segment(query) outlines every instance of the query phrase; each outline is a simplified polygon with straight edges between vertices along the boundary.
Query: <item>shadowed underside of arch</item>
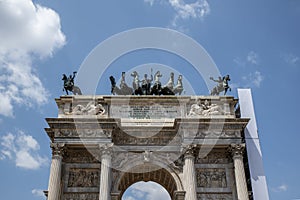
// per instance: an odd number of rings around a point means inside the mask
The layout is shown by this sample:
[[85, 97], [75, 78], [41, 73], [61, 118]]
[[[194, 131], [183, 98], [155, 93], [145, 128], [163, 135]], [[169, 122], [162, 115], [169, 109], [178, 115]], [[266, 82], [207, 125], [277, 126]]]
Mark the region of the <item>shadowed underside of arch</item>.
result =
[[164, 168], [154, 170], [154, 171], [149, 169], [149, 166], [140, 166], [137, 168], [138, 167], [134, 167], [139, 170], [134, 170], [134, 169], [129, 172], [124, 173], [121, 179], [120, 180], [118, 188], [121, 192], [121, 196], [122, 196], [126, 189], [136, 182], [143, 181], [147, 182], [148, 181], [152, 181], [157, 183], [164, 187], [168, 192], [171, 198], [172, 198], [173, 194], [177, 189], [176, 183], [174, 179], [170, 173], [165, 169], [162, 169]]

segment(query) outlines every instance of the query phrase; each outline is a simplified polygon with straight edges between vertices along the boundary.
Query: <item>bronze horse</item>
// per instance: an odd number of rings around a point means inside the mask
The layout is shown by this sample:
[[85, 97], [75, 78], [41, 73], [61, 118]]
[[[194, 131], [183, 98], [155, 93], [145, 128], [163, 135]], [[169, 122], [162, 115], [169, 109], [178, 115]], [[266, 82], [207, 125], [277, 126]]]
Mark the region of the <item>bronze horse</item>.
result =
[[74, 79], [76, 75], [76, 72], [73, 72], [73, 77], [71, 74], [68, 78], [65, 73], [64, 75], [63, 73], [63, 77], [62, 79], [64, 82], [64, 86], [63, 91], [66, 91], [66, 94], [69, 95], [68, 91], [72, 92], [75, 95], [82, 95], [82, 93], [79, 87], [74, 85]]

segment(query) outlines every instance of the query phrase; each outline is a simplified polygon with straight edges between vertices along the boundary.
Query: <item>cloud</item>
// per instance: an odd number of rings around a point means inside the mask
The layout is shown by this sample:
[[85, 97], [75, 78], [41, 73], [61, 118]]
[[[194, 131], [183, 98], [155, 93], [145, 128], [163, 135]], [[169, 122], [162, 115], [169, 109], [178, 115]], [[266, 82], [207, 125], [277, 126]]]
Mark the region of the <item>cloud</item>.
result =
[[49, 163], [48, 158], [40, 156], [38, 153], [40, 147], [38, 143], [31, 135], [27, 135], [23, 132], [19, 130], [17, 134], [8, 133], [0, 138], [1, 144], [0, 142], [1, 147], [0, 152], [0, 158], [1, 160], [8, 159], [12, 160], [15, 162], [16, 166], [21, 168], [35, 170], [35, 169], [39, 169], [41, 166], [46, 165]]
[[162, 199], [166, 200], [170, 199], [170, 197], [167, 191], [160, 185], [156, 183], [149, 181], [151, 182], [138, 182], [134, 184], [129, 188], [130, 190], [129, 195], [124, 196], [123, 199], [126, 200], [134, 200], [138, 199], [153, 200]]
[[153, 5], [155, 0], [144, 0], [145, 3], [149, 3], [151, 7]]
[[288, 190], [288, 186], [285, 184], [283, 184], [275, 188], [273, 188], [271, 189], [275, 192], [286, 192]]
[[[178, 26], [178, 20], [183, 19], [183, 20], [192, 19], [202, 19], [210, 13], [210, 7], [207, 0], [195, 0], [195, 2], [191, 3], [187, 3], [183, 0], [168, 0], [167, 3], [169, 5], [174, 9], [175, 13], [175, 14], [171, 23], [171, 26], [176, 27]], [[150, 4], [151, 6], [155, 3], [157, 2], [159, 3], [164, 2], [166, 1], [160, 0], [144, 0], [144, 2]]]
[[255, 51], [251, 51], [245, 56], [247, 57], [238, 57], [234, 58], [233, 62], [234, 61], [238, 66], [240, 66], [244, 67], [250, 64], [251, 65], [259, 65], [260, 63], [260, 58], [258, 54], [259, 53], [253, 52]]
[[32, 64], [35, 59], [41, 59], [52, 56], [55, 50], [61, 48], [65, 43], [65, 37], [61, 30], [60, 19], [58, 14], [54, 11], [50, 9], [33, 3], [32, 0], [2, 0], [0, 3], [0, 22], [1, 26], [0, 33], [0, 97], [1, 101], [0, 108], [0, 114], [12, 118], [15, 105], [33, 106], [34, 104], [41, 105], [47, 102], [48, 93], [41, 82], [35, 69]]
[[39, 189], [34, 189], [31, 191], [33, 195], [37, 197], [41, 197], [41, 199], [45, 199], [45, 196], [43, 190]]
[[255, 73], [250, 73], [249, 75], [245, 76], [242, 77], [242, 80], [247, 83], [246, 84], [245, 86], [248, 87], [254, 86], [259, 88], [261, 84], [261, 83], [264, 79], [263, 75], [258, 71], [253, 72]]
[[258, 65], [259, 63], [259, 58], [258, 54], [253, 51], [250, 51], [247, 56], [247, 61], [252, 64]]
[[287, 64], [291, 65], [295, 65], [299, 62], [300, 58], [297, 56], [291, 53], [289, 54], [285, 54], [281, 56]]

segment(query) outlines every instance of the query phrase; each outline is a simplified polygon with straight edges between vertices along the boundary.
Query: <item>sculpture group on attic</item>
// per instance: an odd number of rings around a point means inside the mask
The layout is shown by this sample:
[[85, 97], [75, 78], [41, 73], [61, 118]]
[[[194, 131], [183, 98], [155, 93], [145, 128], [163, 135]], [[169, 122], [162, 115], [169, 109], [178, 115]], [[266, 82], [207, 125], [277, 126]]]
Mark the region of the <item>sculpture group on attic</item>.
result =
[[[162, 76], [161, 72], [158, 70], [154, 75], [153, 77], [152, 72], [152, 68], [151, 71], [151, 75], [149, 79], [147, 74], [144, 74], [144, 78], [141, 80], [139, 79], [139, 75], [137, 71], [134, 71], [130, 74], [133, 78], [132, 87], [130, 87], [126, 84], [125, 77], [125, 72], [122, 72], [120, 86], [119, 88], [116, 84], [115, 78], [112, 76], [110, 76], [111, 86], [111, 92], [112, 94], [123, 95], [177, 95], [175, 94], [181, 95], [184, 89], [183, 87], [182, 80], [182, 75], [179, 75], [177, 80], [177, 84], [175, 86], [174, 81], [174, 73], [172, 72], [171, 71], [169, 80], [166, 85], [162, 85], [160, 81], [160, 79]], [[153, 86], [151, 88], [151, 86], [153, 82]]]

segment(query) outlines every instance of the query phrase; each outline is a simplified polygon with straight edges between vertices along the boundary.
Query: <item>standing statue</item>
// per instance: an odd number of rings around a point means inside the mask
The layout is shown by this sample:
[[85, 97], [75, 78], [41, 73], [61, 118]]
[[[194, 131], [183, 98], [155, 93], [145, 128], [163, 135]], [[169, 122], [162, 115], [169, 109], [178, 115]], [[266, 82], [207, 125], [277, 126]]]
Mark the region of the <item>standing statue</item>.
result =
[[177, 84], [174, 88], [173, 90], [174, 94], [179, 94], [180, 96], [183, 90], [182, 77], [182, 75], [179, 75], [178, 77]]
[[167, 83], [164, 87], [166, 87], [170, 89], [171, 90], [173, 90], [174, 86], [174, 73], [172, 72], [171, 71], [169, 81]]
[[62, 79], [64, 82], [64, 86], [63, 91], [66, 91], [66, 94], [69, 95], [68, 91], [72, 92], [75, 95], [82, 95], [82, 93], [79, 87], [74, 85], [74, 79], [76, 75], [77, 72], [76, 71], [72, 73], [74, 74], [67, 77], [66, 74], [63, 74], [63, 78]]
[[220, 92], [224, 91], [224, 94], [225, 96], [229, 88], [229, 91], [231, 91], [231, 88], [229, 86], [228, 81], [230, 81], [230, 79], [229, 75], [227, 75], [222, 78], [223, 77], [218, 77], [218, 80], [216, 80], [212, 77], [210, 77], [211, 81], [212, 79], [213, 81], [218, 83], [218, 85], [212, 89], [211, 93], [209, 94], [212, 95], [219, 95], [220, 93]]
[[151, 82], [153, 81], [152, 68], [151, 69], [151, 79], [148, 79], [148, 78], [147, 74], [144, 74], [144, 79], [140, 82], [142, 82], [142, 90], [144, 95], [149, 95], [151, 91]]

